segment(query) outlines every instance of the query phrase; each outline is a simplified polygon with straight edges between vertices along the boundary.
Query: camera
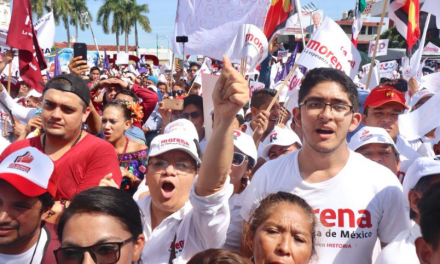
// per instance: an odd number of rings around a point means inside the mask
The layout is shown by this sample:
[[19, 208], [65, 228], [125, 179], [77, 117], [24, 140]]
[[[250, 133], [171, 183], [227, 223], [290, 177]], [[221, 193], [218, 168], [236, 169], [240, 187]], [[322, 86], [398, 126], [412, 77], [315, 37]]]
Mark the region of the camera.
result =
[[188, 36], [176, 36], [176, 42], [181, 43], [187, 43], [188, 41]]

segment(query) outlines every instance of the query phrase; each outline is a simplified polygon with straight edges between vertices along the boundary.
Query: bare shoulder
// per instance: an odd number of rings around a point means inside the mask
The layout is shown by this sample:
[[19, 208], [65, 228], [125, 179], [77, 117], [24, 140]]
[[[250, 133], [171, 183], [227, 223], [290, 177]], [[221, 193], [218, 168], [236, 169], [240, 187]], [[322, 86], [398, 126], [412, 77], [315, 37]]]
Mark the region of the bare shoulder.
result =
[[147, 146], [143, 144], [138, 143], [130, 140], [127, 148], [127, 152], [134, 152], [148, 149], [148, 146]]

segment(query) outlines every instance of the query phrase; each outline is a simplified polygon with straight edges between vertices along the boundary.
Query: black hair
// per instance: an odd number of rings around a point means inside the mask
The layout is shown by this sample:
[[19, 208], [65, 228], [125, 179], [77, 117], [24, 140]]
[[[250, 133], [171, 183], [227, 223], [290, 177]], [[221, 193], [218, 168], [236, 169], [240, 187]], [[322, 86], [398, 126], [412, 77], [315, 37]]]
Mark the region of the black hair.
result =
[[420, 200], [418, 204], [418, 208], [420, 213], [420, 226], [423, 239], [432, 246], [435, 250], [438, 248], [440, 236], [440, 182], [437, 182], [430, 187], [424, 194]]
[[161, 85], [165, 85], [166, 87], [167, 84], [163, 82], [158, 82], [156, 86], [157, 87], [159, 87]]
[[183, 99], [184, 101], [184, 108], [188, 107], [187, 106], [192, 104], [201, 109], [203, 115], [203, 99], [201, 96], [194, 94], [190, 94], [192, 95], [189, 95]]
[[51, 208], [54, 204], [54, 199], [51, 194], [50, 194], [47, 192], [37, 197], [41, 202], [42, 204], [41, 213], [43, 213], [45, 209], [49, 207]]
[[104, 112], [108, 107], [114, 107], [119, 109], [122, 113], [124, 117], [125, 121], [127, 121], [131, 119], [131, 115], [132, 111], [129, 109], [128, 109], [127, 105], [124, 101], [117, 99], [118, 100], [113, 100], [113, 101], [105, 105], [102, 111]]
[[90, 68], [90, 75], [93, 71], [97, 70], [101, 73], [100, 69], [98, 67], [94, 66], [95, 67]]
[[238, 120], [239, 124], [239, 126], [242, 126], [245, 122], [245, 120], [243, 116], [241, 115], [236, 115], [236, 119]]
[[[64, 78], [56, 78], [58, 79], [51, 80], [50, 83], [52, 84], [56, 84], [69, 85], [69, 86], [73, 85], [70, 81]], [[77, 95], [79, 98], [79, 102], [84, 110], [89, 106]], [[45, 92], [49, 90], [50, 89], [44, 89], [43, 92], [43, 97], [45, 93]]]
[[129, 96], [133, 98], [133, 102], [137, 103], [138, 101], [139, 103], [139, 99], [138, 97], [133, 91], [126, 89], [121, 89], [116, 93], [114, 98], [117, 98], [118, 95], [121, 94]]
[[356, 113], [359, 111], [359, 101], [357, 87], [350, 78], [343, 72], [337, 69], [329, 68], [316, 68], [309, 71], [306, 75], [301, 85], [298, 96], [298, 105], [303, 102], [304, 98], [308, 95], [311, 89], [317, 85], [323, 82], [335, 82], [341, 86], [342, 90], [346, 93], [349, 100], [353, 107], [353, 112]]
[[73, 197], [69, 206], [61, 215], [57, 228], [57, 234], [61, 242], [62, 240], [63, 230], [67, 222], [75, 215], [83, 213], [98, 214], [103, 214], [111, 216], [119, 220], [122, 224], [124, 229], [131, 233], [132, 236], [136, 239], [143, 231], [141, 216], [138, 205], [128, 193], [119, 189], [112, 187], [93, 187], [81, 192]]
[[252, 93], [252, 98], [250, 106], [260, 110], [260, 107], [265, 104], [268, 97], [271, 99], [276, 96], [277, 92], [276, 90], [272, 89], [268, 89], [264, 88], [266, 89], [261, 89], [257, 90]]
[[[422, 195], [428, 190], [430, 186], [430, 182], [433, 176], [439, 175], [437, 174], [433, 175], [431, 175], [422, 177], [411, 190], [416, 191], [422, 193]], [[414, 219], [417, 215], [417, 213], [410, 207], [410, 219]]]
[[310, 228], [310, 232], [312, 237], [311, 241], [312, 245], [312, 256], [316, 254], [315, 244], [316, 240], [315, 232], [316, 226], [316, 218], [311, 207], [305, 200], [298, 196], [290, 193], [280, 191], [276, 193], [270, 194], [260, 202], [258, 207], [253, 210], [254, 211], [250, 218], [248, 222], [249, 224], [245, 227], [244, 234], [242, 239], [245, 244], [248, 244], [247, 240], [248, 236], [255, 237], [256, 232], [258, 227], [265, 223], [270, 216], [274, 213], [279, 213], [274, 211], [279, 204], [283, 203], [287, 203], [292, 205], [296, 205], [303, 209], [309, 223]]
[[190, 63], [189, 69], [190, 68], [194, 66], [195, 66], [199, 69], [198, 70], [201, 68], [200, 64], [196, 63], [197, 62], [194, 62]]
[[252, 264], [252, 261], [241, 254], [241, 253], [224, 249], [216, 249], [212, 248], [200, 252], [193, 256], [186, 264]]
[[190, 88], [190, 87], [187, 82], [183, 81], [178, 81], [174, 83], [171, 89], [171, 91], [174, 86], [178, 86], [182, 88], [185, 92], [188, 92]]

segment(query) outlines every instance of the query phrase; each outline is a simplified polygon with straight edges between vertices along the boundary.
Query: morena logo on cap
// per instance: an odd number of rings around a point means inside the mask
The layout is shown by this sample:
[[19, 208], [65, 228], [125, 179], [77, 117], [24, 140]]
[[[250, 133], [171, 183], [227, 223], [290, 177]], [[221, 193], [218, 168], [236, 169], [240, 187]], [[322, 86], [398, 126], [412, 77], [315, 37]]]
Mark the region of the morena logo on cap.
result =
[[275, 140], [277, 140], [277, 133], [274, 133], [270, 135], [270, 143], [271, 143]]
[[360, 137], [360, 140], [365, 141], [372, 137], [372, 135], [369, 130], [365, 130]]
[[33, 155], [32, 157], [29, 151], [26, 152], [26, 153], [20, 156], [18, 156], [15, 158], [14, 163], [11, 163], [8, 167], [8, 168], [15, 169], [28, 173], [29, 172], [31, 168], [27, 166], [22, 165], [16, 163], [26, 163], [30, 164], [34, 159]]
[[237, 140], [238, 138], [239, 136], [240, 138], [241, 134], [240, 132], [235, 130], [233, 136], [233, 140]]
[[188, 142], [186, 140], [178, 138], [170, 138], [161, 141], [161, 147], [163, 147], [167, 145], [174, 144], [178, 144], [183, 146], [188, 147], [190, 146]]

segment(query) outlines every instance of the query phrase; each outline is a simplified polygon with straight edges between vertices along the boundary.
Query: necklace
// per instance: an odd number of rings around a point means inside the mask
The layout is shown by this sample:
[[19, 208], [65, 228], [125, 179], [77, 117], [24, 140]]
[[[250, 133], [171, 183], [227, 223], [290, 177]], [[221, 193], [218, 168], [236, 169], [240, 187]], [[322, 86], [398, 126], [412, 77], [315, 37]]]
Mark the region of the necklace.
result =
[[43, 232], [43, 229], [41, 229], [40, 232], [36, 245], [34, 251], [32, 255], [32, 257], [29, 263], [30, 264], [32, 264], [33, 260], [37, 250], [38, 246], [41, 236], [41, 232]]
[[126, 140], [125, 146], [122, 154], [121, 155], [120, 160], [119, 158], [119, 163], [121, 163], [123, 158], [126, 153], [126, 152], [128, 145], [129, 141], [128, 137], [125, 136], [125, 140]]
[[[72, 147], [76, 145], [79, 141], [81, 139], [82, 133], [82, 129], [79, 135], [72, 145], [70, 146]], [[46, 134], [44, 134], [43, 137], [43, 142], [42, 144], [43, 152], [45, 151], [46, 139]]]

